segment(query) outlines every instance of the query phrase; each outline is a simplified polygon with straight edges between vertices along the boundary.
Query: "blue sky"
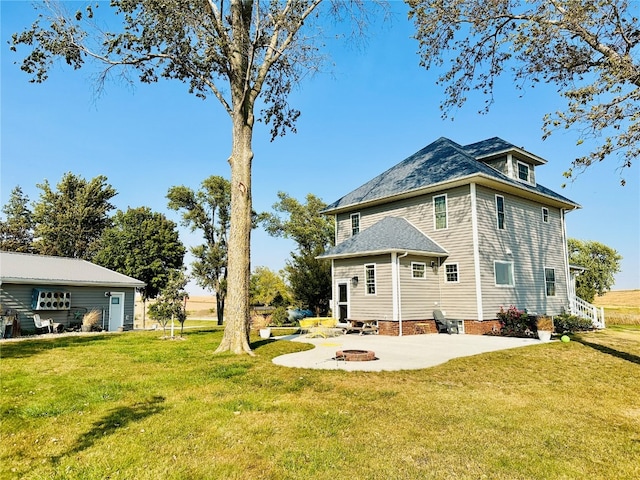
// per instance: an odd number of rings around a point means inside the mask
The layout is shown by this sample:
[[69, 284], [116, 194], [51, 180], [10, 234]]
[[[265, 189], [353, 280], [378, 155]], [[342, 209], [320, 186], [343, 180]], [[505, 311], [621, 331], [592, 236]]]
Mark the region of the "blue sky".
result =
[[[623, 173], [627, 184], [621, 188], [616, 159], [593, 166], [562, 190], [563, 174], [574, 158], [587, 152], [589, 143], [576, 147], [577, 132], [562, 130], [542, 142], [542, 116], [565, 106], [553, 87], [541, 86], [523, 92], [515, 90], [509, 78], [500, 79], [489, 115], [477, 114], [484, 104], [481, 96], [471, 93], [465, 107], [453, 113], [454, 119], [442, 120], [439, 105], [444, 90], [435, 84], [438, 72], [420, 69], [412, 23], [407, 20], [405, 4], [392, 1], [393, 21], [373, 25], [366, 45], [354, 46], [339, 40], [329, 41], [326, 52], [332, 57], [324, 73], [305, 79], [289, 99], [302, 113], [295, 133], [270, 143], [268, 129], [259, 124], [254, 136], [253, 195], [255, 211], [270, 210], [280, 190], [301, 200], [311, 192], [329, 204], [443, 135], [463, 145], [498, 136], [549, 161], [535, 171], [538, 182], [579, 203], [584, 208], [567, 214], [568, 237], [601, 242], [617, 250], [623, 257], [622, 272], [616, 276], [615, 289], [640, 289], [640, 177], [637, 164]], [[92, 77], [97, 71], [93, 66], [75, 72], [62, 65], [55, 66], [44, 84], [31, 84], [15, 63], [27, 51], [10, 52], [7, 43], [11, 34], [29, 26], [36, 15], [29, 2], [1, 1], [1, 205], [5, 204], [12, 188], [19, 184], [32, 201], [38, 198], [40, 191], [35, 185], [47, 179], [54, 186], [67, 171], [88, 179], [103, 174], [119, 193], [113, 200], [118, 209], [146, 205], [178, 222], [180, 215], [167, 209], [166, 193], [171, 186], [184, 185], [197, 189], [204, 178], [214, 174], [229, 177], [228, 159], [231, 143], [230, 120], [214, 97], [204, 101], [188, 94], [186, 85], [174, 82], [130, 86], [113, 80], [97, 98]], [[294, 245], [287, 240], [272, 238], [259, 228], [252, 234], [252, 267], [263, 265], [275, 270], [282, 268]], [[181, 238], [186, 245], [196, 245], [201, 239], [181, 227]], [[191, 293], [201, 293], [194, 285]]]

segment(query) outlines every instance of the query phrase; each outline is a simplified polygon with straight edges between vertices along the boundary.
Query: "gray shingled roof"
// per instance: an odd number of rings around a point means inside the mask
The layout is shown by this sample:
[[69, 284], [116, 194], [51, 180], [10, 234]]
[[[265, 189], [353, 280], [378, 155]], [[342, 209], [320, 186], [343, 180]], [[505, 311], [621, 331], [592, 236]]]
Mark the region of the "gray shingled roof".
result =
[[475, 158], [510, 149], [523, 150], [497, 137], [465, 146], [460, 145], [446, 138], [442, 137], [373, 179], [328, 206], [323, 212], [328, 213], [341, 208], [372, 202], [438, 185], [479, 175], [505, 183], [530, 192], [546, 196], [573, 207], [579, 207], [579, 205], [541, 185], [532, 186], [516, 181]]
[[334, 247], [318, 258], [331, 258], [348, 257], [395, 252], [405, 252], [428, 255], [439, 257], [448, 255], [447, 251], [403, 218], [393, 217], [386, 217], [378, 222]]
[[71, 258], [46, 256], [9, 252], [0, 252], [0, 282], [5, 283], [12, 283], [42, 285], [100, 286], [107, 287], [144, 287], [145, 283], [128, 276], [124, 275], [84, 260]]

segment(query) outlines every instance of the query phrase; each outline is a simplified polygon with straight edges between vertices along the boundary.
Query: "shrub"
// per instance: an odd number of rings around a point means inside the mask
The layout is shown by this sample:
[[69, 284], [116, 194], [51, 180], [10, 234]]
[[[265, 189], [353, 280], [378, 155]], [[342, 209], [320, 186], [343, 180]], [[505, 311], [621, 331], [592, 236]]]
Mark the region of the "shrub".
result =
[[277, 327], [282, 326], [287, 323], [289, 318], [287, 310], [284, 306], [280, 306], [275, 309], [272, 315], [270, 324]]
[[92, 310], [83, 315], [82, 325], [89, 328], [87, 329], [91, 331], [100, 330], [100, 326], [99, 324], [101, 317], [101, 313], [97, 310]]
[[526, 337], [530, 337], [536, 329], [536, 322], [535, 317], [530, 317], [526, 311], [527, 310], [520, 310], [512, 305], [506, 311], [502, 306], [497, 314], [497, 317], [500, 322], [501, 326], [500, 334], [505, 336]]
[[571, 333], [581, 331], [587, 331], [595, 329], [591, 320], [568, 314], [562, 314], [554, 317], [554, 324], [556, 333]]

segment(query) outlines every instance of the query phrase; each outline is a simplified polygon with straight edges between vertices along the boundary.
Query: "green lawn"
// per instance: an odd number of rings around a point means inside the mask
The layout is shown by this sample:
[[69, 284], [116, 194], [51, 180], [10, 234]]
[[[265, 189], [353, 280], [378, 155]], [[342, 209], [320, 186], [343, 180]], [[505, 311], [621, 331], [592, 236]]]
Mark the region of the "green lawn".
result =
[[221, 338], [220, 330], [187, 330], [183, 341], [159, 340], [160, 332], [138, 332], [5, 343], [1, 347], [0, 478], [65, 479], [353, 479], [623, 479], [640, 478], [640, 330], [621, 327], [582, 335], [567, 344], [556, 342], [457, 359], [447, 364], [419, 371], [370, 373], [290, 369], [271, 364], [272, 357], [307, 347], [284, 341], [253, 341], [256, 357], [216, 356], [212, 354]]

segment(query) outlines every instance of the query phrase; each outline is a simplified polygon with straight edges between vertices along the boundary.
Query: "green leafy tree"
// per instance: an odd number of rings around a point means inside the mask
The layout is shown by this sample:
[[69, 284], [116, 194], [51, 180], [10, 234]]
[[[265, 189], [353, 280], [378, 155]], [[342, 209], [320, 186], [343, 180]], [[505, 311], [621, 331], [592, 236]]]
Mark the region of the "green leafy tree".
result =
[[30, 199], [23, 192], [20, 186], [16, 186], [11, 192], [10, 197], [6, 205], [3, 206], [2, 211], [5, 216], [5, 220], [0, 221], [0, 250], [25, 253], [34, 253], [33, 240], [33, 230], [34, 226], [33, 215], [28, 205]]
[[308, 194], [304, 204], [283, 192], [278, 192], [279, 201], [273, 206], [275, 213], [264, 213], [259, 216], [259, 220], [270, 235], [278, 237], [290, 238], [297, 243], [297, 252], [291, 252], [291, 258], [284, 269], [295, 300], [303, 305], [315, 311], [317, 315], [326, 314], [329, 310], [331, 294], [331, 263], [327, 260], [322, 260], [315, 258], [325, 252], [326, 248], [333, 245], [334, 237], [334, 228], [333, 221], [321, 213], [326, 206], [324, 202], [313, 194]]
[[185, 251], [185, 247], [180, 240], [177, 225], [163, 214], [151, 211], [148, 207], [129, 208], [125, 213], [119, 209], [113, 217], [113, 226], [106, 229], [100, 240], [100, 247], [93, 259], [95, 263], [145, 282], [145, 287], [140, 289], [146, 312], [146, 301], [150, 298], [155, 298], [166, 285], [169, 280], [171, 271], [182, 268]]
[[302, 77], [317, 70], [325, 60], [320, 51], [323, 40], [323, 28], [329, 15], [338, 20], [350, 18], [356, 34], [362, 33], [368, 19], [368, 6], [379, 1], [351, 0], [166, 0], [111, 0], [110, 5], [123, 24], [112, 32], [98, 27], [105, 23], [97, 19], [98, 4], [72, 14], [66, 13], [64, 7], [54, 4], [28, 28], [12, 37], [11, 50], [24, 46], [30, 50], [20, 66], [34, 82], [44, 82], [56, 60], [62, 60], [73, 69], [80, 69], [88, 61], [101, 63], [105, 68], [99, 78], [99, 87], [112, 72], [118, 71], [125, 76], [134, 71], [142, 83], [152, 83], [164, 78], [177, 80], [188, 84], [190, 92], [202, 98], [214, 95], [231, 119], [231, 152], [228, 159], [231, 169], [231, 220], [229, 238], [228, 278], [233, 287], [229, 289], [227, 322], [218, 352], [252, 353], [249, 343], [249, 320], [250, 234], [252, 226], [252, 188], [253, 136], [256, 119], [270, 125], [272, 139], [294, 128], [300, 112], [288, 104], [289, 93]]
[[595, 241], [583, 241], [570, 238], [568, 241], [569, 261], [572, 265], [576, 265], [585, 268], [585, 271], [578, 275], [576, 279], [576, 292], [577, 296], [588, 302], [592, 302], [597, 294], [600, 296], [607, 292], [615, 283], [614, 275], [622, 270], [620, 264], [622, 257], [617, 251], [605, 245]]
[[287, 278], [295, 299], [304, 306], [314, 311], [317, 316], [324, 316], [328, 314], [330, 307], [330, 301], [332, 293], [331, 282], [331, 261], [319, 259], [315, 258], [325, 252], [325, 248], [316, 248], [310, 252], [297, 254], [292, 252], [291, 258], [285, 267], [287, 274]]
[[273, 271], [267, 267], [261, 266], [255, 269], [251, 276], [250, 282], [251, 302], [252, 305], [278, 306], [285, 306], [291, 303], [290, 295], [282, 274]]
[[201, 287], [214, 291], [216, 298], [216, 312], [219, 325], [223, 325], [225, 301], [227, 294], [228, 254], [228, 234], [230, 223], [230, 213], [231, 187], [229, 181], [220, 176], [211, 176], [204, 180], [200, 190], [196, 192], [189, 188], [184, 186], [171, 187], [167, 195], [170, 209], [182, 212], [182, 223], [193, 231], [201, 231], [205, 243], [191, 248], [191, 252], [195, 259], [192, 265], [192, 274], [196, 281]]
[[98, 246], [98, 241], [106, 228], [111, 226], [110, 211], [115, 208], [109, 201], [118, 193], [107, 182], [107, 177], [100, 175], [88, 181], [69, 172], [65, 174], [54, 191], [47, 180], [37, 185], [42, 191], [39, 199], [35, 204], [33, 218], [35, 224], [34, 235], [36, 239], [35, 246], [38, 252], [42, 254], [91, 260]]
[[556, 128], [572, 129], [578, 132], [578, 145], [591, 138], [601, 138], [592, 151], [574, 160], [565, 177], [572, 178], [574, 170], [581, 171], [613, 154], [620, 156], [620, 170], [630, 166], [640, 153], [640, 38], [636, 4], [627, 0], [520, 0], [405, 0], [410, 6], [410, 16], [415, 21], [421, 64], [427, 68], [440, 67], [448, 61], [448, 68], [438, 81], [446, 87], [442, 107], [446, 114], [453, 107], [459, 107], [466, 102], [468, 92], [473, 89], [486, 95], [485, 112], [493, 102], [496, 78], [510, 70], [516, 88], [525, 89], [542, 82], [553, 84], [567, 103], [564, 109], [547, 115], [544, 120], [544, 139]]
[[[166, 327], [169, 321], [173, 322], [175, 320], [179, 321], [181, 328], [180, 334], [182, 337], [184, 324], [187, 317], [185, 307], [185, 299], [189, 297], [185, 289], [189, 279], [182, 269], [174, 269], [169, 272], [169, 277], [164, 287], [161, 289], [156, 302], [149, 307], [149, 313], [150, 317], [156, 320], [163, 326], [164, 335], [166, 338]], [[173, 338], [173, 326], [171, 335]]]

